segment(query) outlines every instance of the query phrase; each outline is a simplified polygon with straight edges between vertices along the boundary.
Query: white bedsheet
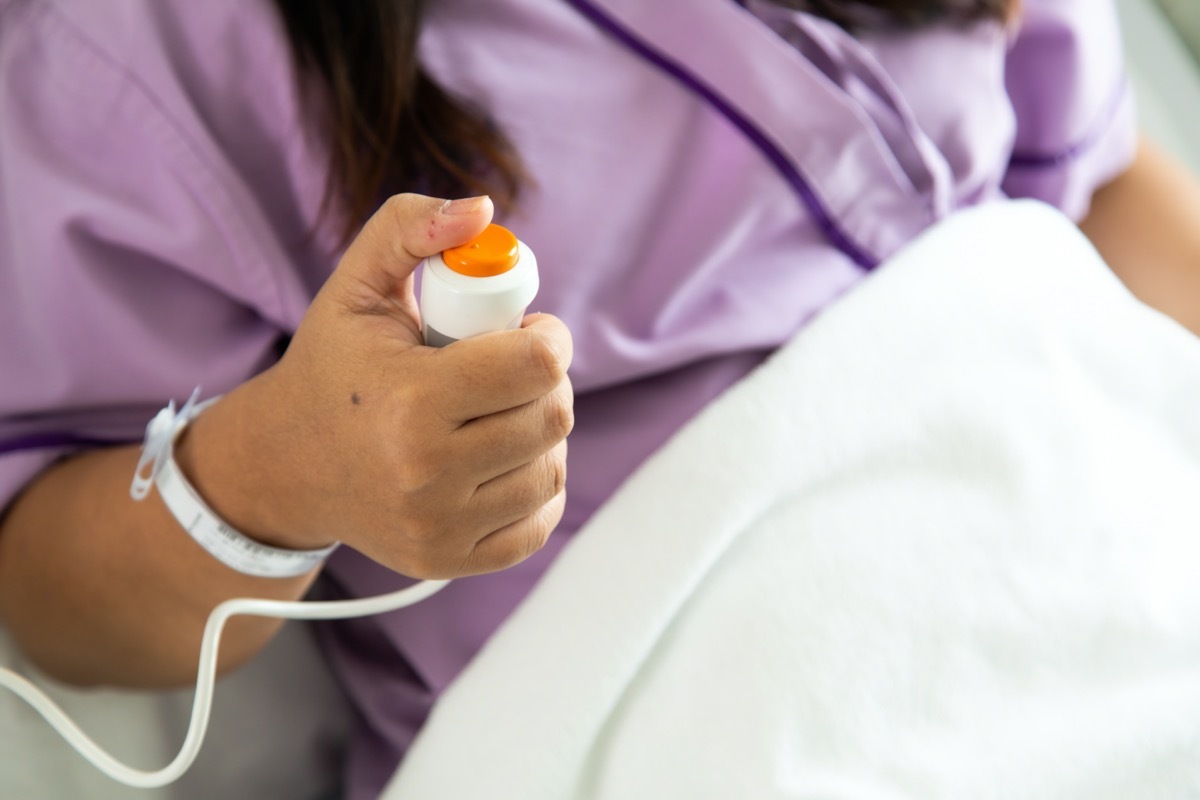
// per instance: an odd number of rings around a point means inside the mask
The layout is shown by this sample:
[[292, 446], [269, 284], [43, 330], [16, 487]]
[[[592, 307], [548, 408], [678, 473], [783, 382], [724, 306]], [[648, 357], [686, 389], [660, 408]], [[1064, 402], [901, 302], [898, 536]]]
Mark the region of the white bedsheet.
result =
[[539, 588], [449, 692], [385, 795], [392, 800], [711, 798], [1081, 798], [1200, 798], [1200, 341], [1129, 296], [1070, 222], [1036, 203], [1009, 203], [963, 213], [917, 242], [817, 321], [767, 365], [718, 401], [640, 471], [570, 547]]

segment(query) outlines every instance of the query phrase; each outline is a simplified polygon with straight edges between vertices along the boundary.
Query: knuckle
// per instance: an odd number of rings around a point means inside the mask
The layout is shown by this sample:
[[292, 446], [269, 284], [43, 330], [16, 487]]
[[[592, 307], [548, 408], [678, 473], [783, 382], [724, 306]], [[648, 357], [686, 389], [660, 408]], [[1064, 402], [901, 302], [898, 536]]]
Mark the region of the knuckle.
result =
[[565, 356], [556, 342], [550, 337], [541, 335], [531, 331], [528, 338], [529, 357], [533, 366], [547, 381], [549, 385], [555, 386], [565, 378], [567, 366]]
[[540, 550], [548, 541], [552, 528], [544, 513], [540, 510], [528, 518], [528, 524], [524, 525], [523, 536], [515, 537], [519, 544], [519, 560], [525, 560]]
[[370, 227], [388, 240], [397, 256], [405, 260], [418, 260], [423, 255], [410, 247], [410, 240], [419, 241], [417, 233], [424, 225], [436, 225], [436, 221], [422, 222], [429, 214], [431, 199], [411, 193], [402, 193], [389, 196], [368, 223]]
[[414, 214], [414, 208], [420, 196], [410, 193], [397, 193], [389, 196], [384, 202], [381, 209], [392, 222], [402, 224], [408, 221]]
[[558, 396], [551, 396], [546, 404], [545, 415], [545, 423], [547, 430], [554, 436], [555, 442], [564, 439], [572, 432], [574, 425], [574, 413], [573, 406], [563, 398]]
[[388, 216], [395, 217], [401, 216], [402, 210], [406, 204], [405, 196], [402, 194], [393, 194], [388, 197], [383, 204], [382, 209]]
[[565, 489], [567, 473], [567, 466], [565, 458], [556, 453], [551, 453], [548, 458], [549, 480], [552, 490], [551, 497], [555, 497]]
[[538, 508], [512, 527], [506, 532], [504, 546], [502, 554], [497, 554], [495, 568], [510, 567], [527, 559], [543, 548], [548, 541], [560, 518], [563, 506], [561, 502], [550, 502]]
[[389, 229], [402, 229], [408, 221], [411, 215], [410, 206], [410, 197], [405, 194], [388, 196], [374, 218], [373, 227], [377, 227], [381, 224]]

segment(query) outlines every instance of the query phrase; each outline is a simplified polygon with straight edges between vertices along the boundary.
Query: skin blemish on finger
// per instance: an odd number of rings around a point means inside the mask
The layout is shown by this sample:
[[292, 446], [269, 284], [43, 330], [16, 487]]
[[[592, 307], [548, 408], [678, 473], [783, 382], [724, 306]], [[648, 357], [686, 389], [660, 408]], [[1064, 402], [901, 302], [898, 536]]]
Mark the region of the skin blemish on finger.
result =
[[351, 396], [351, 402], [356, 406], [361, 404], [362, 400], [360, 394], [354, 391]]

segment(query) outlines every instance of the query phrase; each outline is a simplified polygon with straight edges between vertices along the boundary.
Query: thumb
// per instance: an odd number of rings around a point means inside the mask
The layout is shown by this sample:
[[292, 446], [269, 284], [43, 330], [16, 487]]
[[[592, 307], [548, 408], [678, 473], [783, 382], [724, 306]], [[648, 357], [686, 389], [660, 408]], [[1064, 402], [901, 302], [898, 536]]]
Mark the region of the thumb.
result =
[[352, 280], [360, 290], [365, 289], [375, 295], [374, 300], [407, 298], [412, 294], [411, 275], [421, 260], [451, 247], [462, 245], [482, 232], [490, 222], [494, 211], [492, 201], [486, 196], [447, 200], [412, 194], [400, 194], [392, 197], [370, 218], [343, 256], [335, 274]]

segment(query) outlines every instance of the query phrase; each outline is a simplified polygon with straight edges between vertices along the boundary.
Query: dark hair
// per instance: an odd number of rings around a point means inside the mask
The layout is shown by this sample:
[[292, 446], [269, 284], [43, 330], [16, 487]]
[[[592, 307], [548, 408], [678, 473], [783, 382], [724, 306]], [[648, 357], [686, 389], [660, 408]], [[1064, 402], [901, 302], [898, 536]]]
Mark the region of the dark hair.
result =
[[347, 241], [389, 192], [414, 190], [435, 196], [454, 197], [465, 193], [490, 195], [498, 208], [507, 209], [514, 203], [525, 174], [514, 148], [484, 114], [445, 92], [425, 72], [417, 61], [417, 37], [424, 0], [276, 0], [306, 89], [317, 91], [309, 111], [322, 119], [331, 151], [330, 176], [323, 210], [335, 209], [341, 218], [343, 239]]
[[[324, 210], [335, 204], [343, 220], [343, 236], [348, 239], [388, 192], [410, 190], [449, 197], [467, 193], [488, 193], [501, 211], [512, 207], [526, 176], [513, 146], [482, 111], [445, 92], [424, 72], [417, 60], [417, 38], [425, 0], [276, 0], [303, 79], [316, 79], [321, 103], [310, 110], [323, 118], [331, 151], [330, 177]], [[939, 20], [966, 23], [988, 18], [1003, 19], [1020, 0], [769, 0], [778, 5], [814, 13], [852, 30], [887, 26], [913, 28]]]

